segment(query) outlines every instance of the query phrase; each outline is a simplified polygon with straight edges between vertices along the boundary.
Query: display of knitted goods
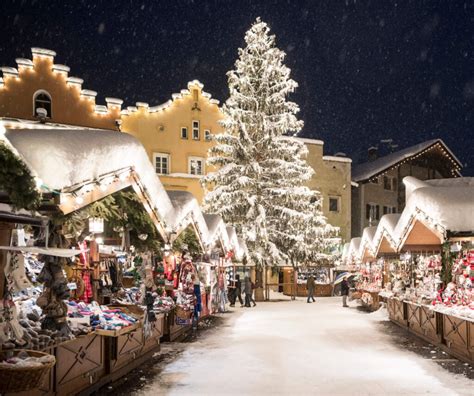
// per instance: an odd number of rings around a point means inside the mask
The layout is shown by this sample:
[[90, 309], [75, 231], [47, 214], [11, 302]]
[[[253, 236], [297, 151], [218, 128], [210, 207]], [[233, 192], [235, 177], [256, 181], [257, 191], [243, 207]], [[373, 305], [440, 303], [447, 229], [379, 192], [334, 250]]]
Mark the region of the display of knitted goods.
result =
[[83, 302], [77, 303], [71, 300], [68, 304], [68, 318], [77, 319], [70, 322], [75, 322], [81, 325], [88, 325], [93, 329], [114, 330], [133, 325], [138, 321], [138, 319], [124, 312], [119, 308], [110, 308], [106, 306], [101, 306], [95, 302], [88, 304]]
[[44, 263], [38, 260], [36, 255], [25, 253], [24, 256], [25, 261], [24, 262], [26, 274], [29, 280], [33, 283], [37, 283], [37, 277], [41, 271], [43, 267]]
[[39, 357], [35, 357], [31, 356], [25, 351], [21, 351], [15, 356], [8, 358], [4, 360], [0, 361], [0, 368], [7, 368], [20, 367], [25, 368], [40, 367], [46, 364], [50, 364], [55, 362], [55, 357], [52, 355], [46, 355]]
[[10, 292], [16, 292], [21, 290], [25, 288], [31, 287], [32, 285], [26, 275], [25, 266], [25, 259], [22, 253], [18, 252], [8, 252], [6, 264], [4, 268], [5, 277], [7, 288]]
[[167, 297], [159, 296], [155, 298], [153, 309], [154, 308], [155, 313], [167, 313], [171, 311], [176, 305], [174, 301], [171, 297]]
[[[41, 319], [43, 315], [42, 309], [36, 304], [36, 297], [40, 288], [26, 289], [27, 293], [18, 293], [14, 296], [15, 310], [10, 302], [9, 308], [11, 309], [10, 316], [14, 316], [16, 320], [14, 327], [15, 331], [11, 331], [7, 340], [3, 339], [3, 346], [10, 344], [26, 349], [39, 350], [73, 338], [73, 335], [69, 333], [65, 335], [61, 331], [57, 330], [43, 329], [41, 326]], [[31, 295], [29, 298], [27, 294]]]
[[63, 336], [67, 336], [71, 333], [66, 320], [67, 312], [67, 307], [63, 300], [68, 299], [70, 295], [67, 285], [67, 281], [62, 268], [59, 258], [51, 256], [40, 256], [39, 259], [44, 262], [43, 268], [37, 280], [44, 284], [43, 294], [38, 298], [37, 303], [43, 311], [44, 315], [41, 325], [43, 329], [47, 329], [52, 331], [59, 330]]

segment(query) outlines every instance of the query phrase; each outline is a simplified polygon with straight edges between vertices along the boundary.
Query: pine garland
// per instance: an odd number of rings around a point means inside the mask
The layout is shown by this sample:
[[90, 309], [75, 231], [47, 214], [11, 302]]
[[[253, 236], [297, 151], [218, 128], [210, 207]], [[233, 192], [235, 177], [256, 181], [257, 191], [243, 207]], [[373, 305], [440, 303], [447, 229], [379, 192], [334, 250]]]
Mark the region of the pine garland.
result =
[[22, 209], [33, 210], [39, 207], [41, 200], [41, 194], [37, 191], [35, 181], [25, 163], [21, 160], [10, 150], [2, 143], [0, 143], [0, 189], [8, 194], [12, 207], [16, 210]]

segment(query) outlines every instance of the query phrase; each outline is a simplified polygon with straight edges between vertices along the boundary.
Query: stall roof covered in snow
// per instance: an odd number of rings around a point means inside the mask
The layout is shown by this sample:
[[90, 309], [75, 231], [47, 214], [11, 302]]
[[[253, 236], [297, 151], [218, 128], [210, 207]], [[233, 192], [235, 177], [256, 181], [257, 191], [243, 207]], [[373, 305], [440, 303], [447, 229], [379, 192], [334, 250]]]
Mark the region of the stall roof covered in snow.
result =
[[199, 234], [198, 236], [203, 246], [209, 241], [209, 235], [207, 225], [200, 208], [197, 200], [190, 192], [184, 191], [167, 191], [169, 197], [174, 208], [174, 221], [172, 225], [173, 231], [179, 235], [179, 233], [190, 225], [194, 225]]
[[463, 165], [461, 163], [441, 139], [435, 139], [426, 141], [379, 158], [373, 161], [360, 164], [354, 167], [352, 173], [352, 181], [359, 182], [365, 181], [404, 161], [409, 159], [420, 153], [433, 147], [438, 144], [445, 150], [460, 167]]
[[[402, 214], [389, 214], [383, 216], [377, 227], [365, 227], [362, 239], [353, 237], [348, 249], [345, 249], [343, 259], [347, 261], [359, 260], [363, 259], [365, 246], [369, 244], [373, 246], [375, 255], [379, 252], [382, 237], [386, 237], [394, 251], [399, 252], [405, 245], [409, 234], [414, 231], [414, 225], [419, 222], [436, 236], [435, 240], [441, 244], [449, 237], [448, 233], [474, 236], [474, 178], [457, 178], [425, 181], [421, 181], [413, 177], [407, 177], [403, 179], [407, 189], [407, 202]], [[427, 238], [423, 234], [420, 238]]]
[[159, 213], [159, 217], [167, 224], [174, 224], [174, 208], [151, 163], [144, 148], [138, 140], [128, 134], [110, 131], [85, 129], [79, 131], [75, 129], [31, 129], [25, 130], [14, 129], [6, 130], [2, 139], [28, 166], [33, 176], [40, 178], [45, 186], [53, 190], [64, 191], [73, 186], [79, 186], [123, 169], [132, 169], [140, 180], [141, 184], [146, 187], [146, 193], [155, 210]]
[[225, 223], [220, 215], [212, 214], [204, 214], [204, 218], [207, 225], [208, 231], [208, 245], [213, 246], [220, 240], [222, 244], [225, 251], [232, 250], [226, 229]]

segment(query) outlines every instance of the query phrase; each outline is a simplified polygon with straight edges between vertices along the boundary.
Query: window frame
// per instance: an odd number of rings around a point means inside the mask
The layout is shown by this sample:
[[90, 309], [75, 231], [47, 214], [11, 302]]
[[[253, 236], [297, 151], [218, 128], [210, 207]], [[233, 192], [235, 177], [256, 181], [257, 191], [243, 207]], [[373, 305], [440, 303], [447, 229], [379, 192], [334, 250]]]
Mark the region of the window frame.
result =
[[[329, 196], [328, 199], [328, 206], [329, 212], [334, 213], [340, 213], [341, 209], [340, 205], [341, 201], [339, 196]], [[336, 201], [336, 210], [332, 210], [331, 207], [331, 201], [335, 201], [334, 200]]]
[[[200, 140], [200, 124], [199, 120], [192, 120], [192, 140]], [[197, 131], [197, 137], [195, 137], [195, 131]], [[197, 128], [195, 127], [195, 123], [197, 123]]]
[[[205, 175], [205, 158], [196, 156], [192, 156], [188, 157], [188, 174], [195, 176], [201, 176]], [[194, 161], [201, 161], [201, 173], [193, 173], [192, 170], [193, 170], [192, 163]]]
[[[393, 176], [388, 175], [384, 175], [383, 180], [383, 186], [384, 190], [388, 191], [392, 191], [392, 192], [396, 191], [396, 178]], [[389, 188], [387, 188], [386, 184], [386, 180], [389, 180]]]
[[49, 99], [49, 113], [47, 117], [45, 118], [52, 119], [52, 113], [53, 107], [52, 102], [52, 98], [51, 94], [47, 91], [43, 89], [41, 89], [36, 91], [33, 95], [32, 102], [33, 100], [33, 117], [37, 117], [38, 116], [36, 112], [37, 108], [36, 104], [37, 98], [38, 96], [42, 95], [46, 95]]
[[[184, 140], [188, 140], [189, 137], [188, 132], [188, 128], [186, 127], [181, 127], [180, 130], [180, 138]], [[183, 136], [183, 131], [185, 131], [185, 136]]]
[[212, 135], [210, 129], [205, 129], [204, 132], [204, 140], [207, 141], [211, 141], [212, 139]]
[[[153, 155], [153, 164], [155, 171], [156, 174], [159, 175], [168, 175], [170, 174], [171, 162], [171, 155], [168, 153], [158, 152], [154, 152]], [[166, 158], [167, 160], [167, 173], [162, 173], [157, 171], [157, 165], [156, 160], [158, 157], [161, 158]], [[161, 171], [163, 167], [163, 166], [161, 163]]]

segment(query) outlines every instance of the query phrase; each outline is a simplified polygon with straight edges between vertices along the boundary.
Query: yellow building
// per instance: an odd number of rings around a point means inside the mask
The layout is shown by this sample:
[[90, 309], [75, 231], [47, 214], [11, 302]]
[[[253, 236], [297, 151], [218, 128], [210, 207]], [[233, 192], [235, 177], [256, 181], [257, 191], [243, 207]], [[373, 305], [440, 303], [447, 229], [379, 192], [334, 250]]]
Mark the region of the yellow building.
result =
[[172, 99], [161, 105], [151, 107], [146, 103], [139, 102], [122, 111], [122, 123], [121, 130], [131, 134], [141, 141], [154, 165], [162, 183], [167, 190], [182, 190], [191, 192], [201, 204], [203, 197], [203, 190], [200, 184], [200, 179], [206, 172], [206, 164], [207, 152], [211, 145], [211, 135], [222, 132], [219, 122], [223, 117], [222, 113], [218, 105], [219, 101], [212, 99], [210, 94], [203, 91], [203, 86], [199, 81], [195, 80], [188, 83], [188, 88], [172, 95]]
[[344, 243], [350, 241], [351, 235], [351, 159], [343, 156], [328, 156], [323, 153], [324, 142], [320, 140], [304, 138], [295, 138], [305, 144], [308, 150], [307, 163], [312, 167], [315, 172], [311, 180], [307, 183], [308, 187], [321, 193], [323, 201], [322, 207], [323, 213], [328, 219], [329, 224], [340, 228], [340, 234]]
[[67, 125], [71, 125], [94, 128], [118, 130], [117, 123], [120, 119], [122, 100], [114, 98], [106, 98], [107, 105], [97, 105], [95, 99], [97, 92], [82, 87], [83, 79], [69, 75], [70, 68], [65, 65], [54, 63], [56, 52], [40, 48], [32, 48], [32, 59], [16, 58], [17, 67], [4, 66], [0, 68], [4, 76], [0, 80], [0, 117], [4, 117]]

